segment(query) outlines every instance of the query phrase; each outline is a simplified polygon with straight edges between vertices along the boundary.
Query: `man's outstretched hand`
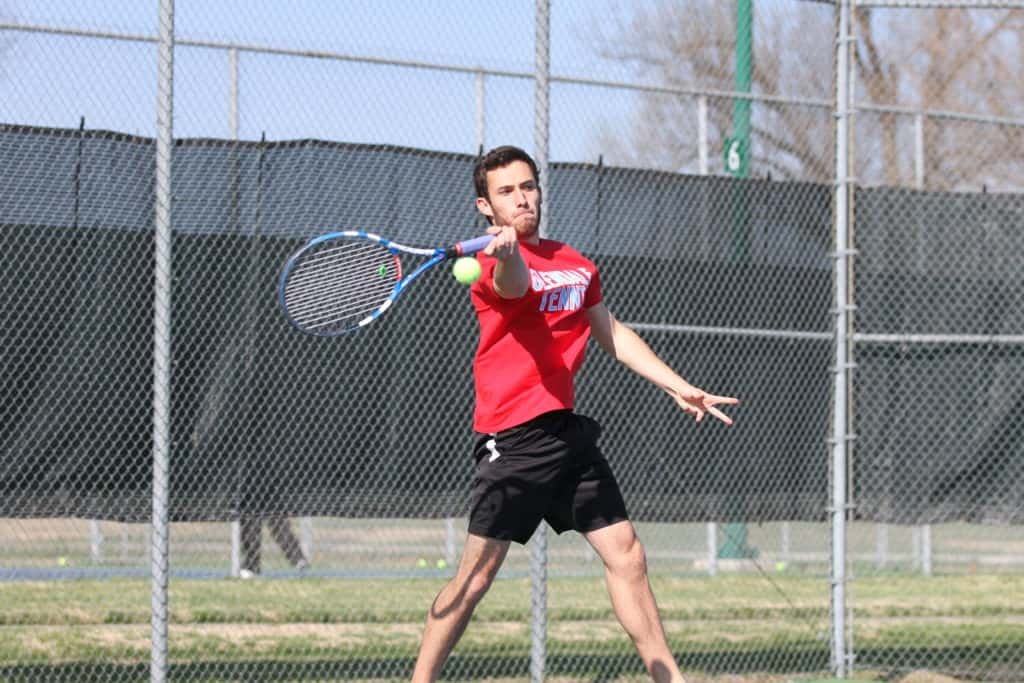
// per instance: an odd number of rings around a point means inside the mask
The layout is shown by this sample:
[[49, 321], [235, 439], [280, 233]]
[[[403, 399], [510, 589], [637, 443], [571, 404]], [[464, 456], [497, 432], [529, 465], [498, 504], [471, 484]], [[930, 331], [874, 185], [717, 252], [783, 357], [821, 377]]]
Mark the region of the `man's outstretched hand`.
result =
[[694, 417], [697, 422], [701, 421], [706, 413], [711, 415], [728, 425], [732, 425], [733, 421], [730, 417], [721, 411], [717, 406], [722, 405], [738, 405], [739, 399], [732, 397], [720, 396], [707, 393], [695, 387], [688, 387], [681, 389], [675, 389], [669, 393], [683, 410]]

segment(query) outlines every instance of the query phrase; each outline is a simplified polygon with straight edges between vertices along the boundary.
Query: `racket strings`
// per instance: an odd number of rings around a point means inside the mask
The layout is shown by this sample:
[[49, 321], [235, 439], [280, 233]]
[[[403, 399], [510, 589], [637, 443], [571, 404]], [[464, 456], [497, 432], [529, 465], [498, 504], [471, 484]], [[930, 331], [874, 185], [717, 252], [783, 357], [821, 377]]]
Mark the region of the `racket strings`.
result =
[[308, 329], [325, 328], [341, 328], [354, 327], [384, 304], [394, 287], [389, 287], [376, 292], [365, 292], [355, 296], [350, 293], [328, 292], [320, 296], [331, 297], [297, 310], [291, 309], [293, 318], [301, 326]]
[[387, 299], [393, 288], [390, 286], [368, 291], [351, 286], [346, 289], [335, 287], [320, 290], [310, 299], [296, 303], [290, 310], [298, 322], [307, 322], [311, 324], [328, 324], [332, 321], [340, 322], [352, 317], [365, 316], [380, 307]]
[[[304, 261], [292, 272], [286, 290], [296, 292], [289, 300], [300, 304], [305, 298], [318, 300], [317, 295], [332, 291], [339, 292], [356, 285], [362, 275], [362, 263], [370, 264], [379, 263], [377, 270], [379, 275], [386, 273], [390, 262], [395, 259], [388, 252], [383, 259], [379, 259], [379, 254], [371, 253], [380, 249], [363, 249], [357, 254], [355, 249], [332, 248], [330, 254]], [[381, 266], [385, 268], [384, 272], [379, 271]]]
[[285, 285], [284, 296], [286, 305], [293, 320], [302, 327], [327, 332], [354, 327], [382, 306], [391, 295], [400, 274], [400, 264], [396, 256], [381, 245], [363, 242], [349, 242], [339, 246], [335, 245], [310, 253], [294, 267]]

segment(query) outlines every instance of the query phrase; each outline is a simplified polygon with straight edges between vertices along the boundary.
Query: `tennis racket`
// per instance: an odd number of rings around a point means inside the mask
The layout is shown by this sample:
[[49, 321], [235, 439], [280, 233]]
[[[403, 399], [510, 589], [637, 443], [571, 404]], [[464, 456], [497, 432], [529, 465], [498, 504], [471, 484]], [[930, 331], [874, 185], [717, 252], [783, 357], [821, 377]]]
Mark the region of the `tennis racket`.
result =
[[[312, 240], [292, 255], [283, 268], [279, 283], [279, 301], [289, 322], [300, 331], [317, 336], [335, 336], [354, 331], [371, 323], [384, 313], [413, 281], [431, 268], [446, 260], [475, 253], [485, 248], [493, 239], [494, 235], [484, 235], [443, 248], [419, 248], [402, 245], [373, 234], [359, 231], [345, 231], [326, 234]], [[426, 261], [404, 276], [401, 258], [404, 254], [427, 257]]]

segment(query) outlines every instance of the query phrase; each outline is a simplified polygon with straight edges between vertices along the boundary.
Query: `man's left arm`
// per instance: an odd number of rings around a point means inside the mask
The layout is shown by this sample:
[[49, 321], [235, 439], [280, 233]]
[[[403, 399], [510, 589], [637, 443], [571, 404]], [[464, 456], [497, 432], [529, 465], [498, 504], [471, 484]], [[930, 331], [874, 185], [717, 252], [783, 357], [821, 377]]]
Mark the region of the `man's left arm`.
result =
[[706, 412], [727, 424], [732, 424], [733, 420], [715, 406], [737, 404], [739, 399], [710, 394], [690, 384], [659, 358], [644, 340], [631, 329], [617, 320], [602, 301], [586, 310], [593, 337], [603, 350], [637, 374], [669, 394], [683, 410], [700, 421]]

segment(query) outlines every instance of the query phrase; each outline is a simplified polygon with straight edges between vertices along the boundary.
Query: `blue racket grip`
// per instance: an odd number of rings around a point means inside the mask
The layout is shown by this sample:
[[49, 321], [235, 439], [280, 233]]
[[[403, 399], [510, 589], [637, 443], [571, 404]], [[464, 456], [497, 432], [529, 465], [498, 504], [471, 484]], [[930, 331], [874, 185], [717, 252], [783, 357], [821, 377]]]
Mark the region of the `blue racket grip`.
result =
[[457, 243], [451, 247], [446, 252], [446, 257], [451, 258], [466, 255], [474, 254], [484, 249], [494, 239], [494, 235], [487, 234]]

